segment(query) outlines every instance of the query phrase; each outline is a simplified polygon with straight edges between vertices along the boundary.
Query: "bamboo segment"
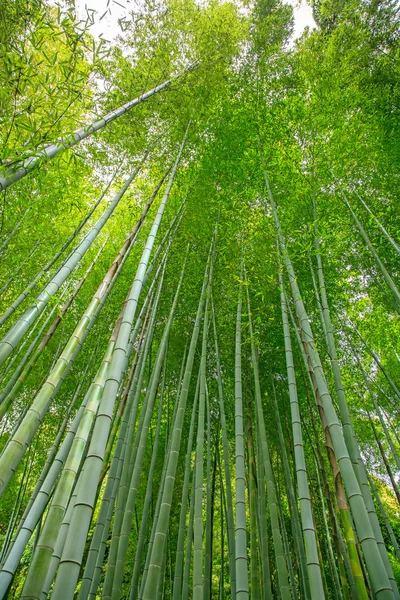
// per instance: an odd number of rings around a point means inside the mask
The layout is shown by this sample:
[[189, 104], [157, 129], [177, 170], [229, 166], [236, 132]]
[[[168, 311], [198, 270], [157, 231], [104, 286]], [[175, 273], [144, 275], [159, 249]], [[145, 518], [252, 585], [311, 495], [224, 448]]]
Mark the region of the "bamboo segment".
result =
[[[244, 438], [243, 413], [242, 384], [241, 345], [241, 326], [242, 304], [242, 283], [240, 283], [236, 322], [235, 351], [235, 452], [236, 474], [236, 519], [235, 532], [236, 536], [235, 553], [236, 577], [236, 600], [244, 600], [249, 597], [247, 543], [246, 519], [245, 476], [245, 461]], [[242, 280], [243, 264], [242, 264], [240, 280]]]
[[100, 196], [96, 201], [94, 205], [63, 244], [61, 247], [31, 281], [23, 291], [19, 295], [16, 299], [0, 318], [0, 325], [3, 325], [13, 313], [22, 303], [25, 299], [36, 286], [42, 277], [44, 275], [49, 272], [49, 271], [61, 255], [68, 247], [88, 221], [106, 194], [114, 179], [119, 169], [119, 166], [114, 175]]

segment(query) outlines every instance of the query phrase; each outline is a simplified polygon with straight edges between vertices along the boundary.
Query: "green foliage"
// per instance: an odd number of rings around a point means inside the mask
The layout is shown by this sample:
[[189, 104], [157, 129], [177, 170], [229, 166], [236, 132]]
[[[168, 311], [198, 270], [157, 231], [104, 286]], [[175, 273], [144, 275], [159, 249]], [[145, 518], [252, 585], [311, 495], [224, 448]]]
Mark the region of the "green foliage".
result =
[[[151, 0], [125, 13], [121, 35], [111, 45], [91, 38], [88, 22], [79, 21], [72, 3], [65, 1], [58, 6], [44, 0], [0, 2], [0, 139], [2, 172], [59, 139], [197, 63], [194, 68], [90, 138], [42, 165], [1, 194], [0, 241], [0, 313], [4, 312], [69, 237], [115, 174], [107, 194], [77, 237], [3, 328], [2, 335], [18, 319], [103, 211], [148, 148], [151, 155], [97, 239], [54, 299], [32, 334], [1, 369], [2, 391], [54, 305], [59, 309], [102, 246], [96, 265], [1, 423], [0, 444], [3, 449], [21, 415], [30, 406], [56, 358], [61, 352], [156, 185], [174, 162], [187, 125], [191, 120], [187, 142], [155, 244], [156, 248], [184, 201], [183, 216], [171, 242], [139, 406], [138, 424], [164, 330], [177, 287], [187, 246], [188, 259], [166, 349], [165, 382], [159, 439], [141, 570], [142, 575], [157, 503], [162, 494], [163, 468], [173, 417], [185, 347], [190, 343], [212, 236], [217, 223], [212, 292], [221, 367], [218, 374], [213, 325], [208, 331], [206, 379], [211, 418], [212, 462], [217, 448], [211, 572], [212, 597], [231, 597], [232, 508], [235, 504], [235, 329], [238, 286], [249, 292], [254, 330], [250, 336], [248, 309], [243, 301], [241, 334], [243, 405], [253, 407], [255, 484], [267, 463], [267, 484], [279, 501], [281, 516], [267, 494], [263, 516], [253, 514], [260, 501], [246, 497], [246, 527], [253, 537], [252, 556], [262, 574], [262, 590], [270, 585], [274, 598], [287, 585], [286, 562], [276, 565], [275, 554], [284, 555], [283, 523], [287, 530], [287, 552], [294, 566], [296, 593], [303, 598], [302, 567], [298, 560], [299, 528], [293, 525], [290, 495], [299, 498], [288, 386], [275, 228], [263, 175], [260, 148], [288, 250], [312, 328], [328, 386], [336, 406], [335, 381], [312, 277], [318, 267], [315, 251], [316, 224], [327, 296], [345, 395], [363, 460], [376, 486], [396, 538], [400, 535], [399, 508], [366, 411], [370, 411], [397, 484], [400, 476], [361, 369], [365, 371], [398, 454], [400, 450], [398, 433], [400, 362], [400, 326], [395, 301], [342, 196], [343, 191], [395, 285], [400, 286], [399, 256], [375, 220], [399, 243], [400, 135], [398, 116], [400, 101], [400, 25], [397, 2], [369, 0], [315, 0], [312, 4], [317, 27], [293, 43], [293, 9], [279, 0], [233, 1]], [[69, 420], [77, 411], [103, 357], [112, 330], [131, 285], [161, 197], [157, 197], [101, 313], [2, 498], [0, 508], [0, 541], [5, 542], [20, 520], [89, 359], [91, 363]], [[326, 597], [336, 599], [335, 576], [326, 537], [331, 536], [334, 560], [342, 556], [334, 525], [337, 497], [315, 401], [290, 315], [296, 307], [289, 297], [289, 321], [306, 469], [317, 542]], [[168, 524], [164, 597], [171, 598], [179, 529], [187, 515], [180, 514], [183, 485], [189, 515], [194, 454], [185, 456], [201, 352], [198, 343], [189, 386]], [[158, 401], [154, 403], [131, 527], [126, 526], [129, 539], [121, 591], [128, 598], [157, 423]], [[19, 595], [33, 554], [33, 537], [26, 547], [11, 590]], [[396, 580], [400, 582], [400, 561], [378, 508], [378, 517]], [[205, 501], [212, 496], [210, 487], [196, 507], [196, 517], [211, 526]], [[260, 417], [263, 413], [269, 458], [260, 458]], [[261, 397], [256, 399], [250, 361], [258, 361]], [[94, 531], [106, 485], [102, 485], [88, 538]], [[319, 443], [327, 484], [314, 465]], [[282, 442], [285, 446], [292, 482], [282, 468]], [[221, 425], [219, 386], [223, 386], [225, 424]], [[279, 435], [275, 416], [274, 387], [283, 434]], [[245, 259], [246, 279], [239, 277], [242, 251]], [[257, 527], [258, 555], [254, 550], [254, 523]], [[224, 529], [225, 554], [221, 553], [221, 525]], [[195, 526], [197, 549], [202, 530]], [[262, 526], [268, 543], [260, 544]], [[141, 308], [150, 285], [138, 300]], [[226, 474], [233, 485], [227, 495]], [[244, 477], [250, 476], [247, 454]], [[200, 460], [197, 485], [202, 484]], [[289, 296], [288, 278], [282, 284]]]

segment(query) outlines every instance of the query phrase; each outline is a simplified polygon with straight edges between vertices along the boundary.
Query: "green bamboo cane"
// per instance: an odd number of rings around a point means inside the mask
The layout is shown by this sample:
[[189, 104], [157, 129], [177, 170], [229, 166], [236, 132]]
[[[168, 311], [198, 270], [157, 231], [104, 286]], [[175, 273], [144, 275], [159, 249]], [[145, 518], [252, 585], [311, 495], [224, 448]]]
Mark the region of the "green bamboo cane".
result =
[[255, 391], [258, 437], [262, 450], [262, 456], [266, 479], [267, 487], [267, 497], [270, 515], [271, 528], [274, 546], [279, 588], [282, 600], [290, 600], [290, 593], [288, 583], [288, 575], [286, 561], [283, 547], [278, 514], [276, 492], [269, 452], [261, 396], [261, 389], [259, 380], [258, 363], [254, 338], [251, 310], [248, 299], [248, 315], [250, 335], [253, 372]]
[[16, 524], [21, 503], [21, 497], [23, 497], [23, 490], [26, 485], [28, 467], [29, 459], [32, 464], [32, 457], [26, 456], [25, 463], [20, 482], [18, 487], [18, 491], [16, 495], [6, 531], [3, 545], [0, 554], [0, 560], [2, 561], [7, 553]]
[[[162, 288], [165, 270], [165, 261], [164, 261], [161, 275], [153, 308], [143, 351], [140, 356], [137, 373], [134, 378], [129, 394], [129, 398], [132, 405], [126, 437], [123, 466], [121, 476], [121, 481], [119, 486], [117, 503], [114, 520], [111, 543], [108, 560], [106, 577], [103, 588], [103, 595], [112, 593], [112, 587], [115, 571], [117, 558], [118, 548], [130, 484], [135, 463], [135, 460], [138, 448], [139, 436], [134, 436], [142, 388], [146, 370], [146, 365], [149, 355], [152, 343], [156, 321], [157, 310]], [[143, 426], [146, 410], [146, 403], [148, 399], [148, 395], [146, 393], [142, 408], [138, 430]]]
[[395, 582], [389, 580], [389, 574], [386, 569], [373, 532], [364, 501], [351, 461], [340, 424], [326, 383], [318, 351], [315, 346], [309, 319], [302, 300], [296, 277], [284, 240], [276, 208], [265, 169], [264, 170], [264, 177], [272, 210], [280, 246], [287, 271], [298, 317], [307, 340], [307, 348], [313, 368], [332, 439], [334, 450], [338, 460], [349, 499], [356, 527], [371, 580], [373, 590], [379, 600], [394, 598], [394, 591], [397, 587]]
[[[291, 554], [291, 550], [289, 544], [286, 526], [285, 522], [282, 508], [282, 504], [278, 501], [277, 505], [282, 535], [282, 539], [288, 568], [290, 585], [291, 589], [291, 593], [293, 600], [298, 600], [297, 590], [293, 562]], [[281, 492], [278, 488], [277, 498], [281, 498]], [[276, 480], [274, 476], [275, 487], [277, 487]], [[300, 574], [301, 577], [301, 571]]]
[[[131, 410], [126, 414], [126, 421], [121, 433], [114, 455], [99, 513], [99, 517], [96, 524], [83, 579], [81, 589], [82, 594], [89, 594], [90, 598], [95, 598], [98, 586], [106, 548], [106, 544], [113, 513], [115, 498], [119, 489], [123, 462], [131, 442], [131, 430], [134, 426], [141, 387], [140, 373], [143, 372], [141, 368], [143, 356], [147, 357], [148, 343], [140, 354], [138, 377], [134, 377], [128, 398], [127, 403]], [[158, 290], [154, 302], [154, 312], [147, 328], [150, 341], [154, 332], [155, 316], [163, 281], [163, 262], [158, 269], [129, 340], [127, 354], [136, 338], [146, 310], [147, 300], [150, 305], [155, 284], [158, 283]], [[69, 513], [63, 524], [52, 560], [49, 571], [47, 583], [47, 589], [49, 589], [60, 562], [71, 521], [74, 506], [68, 509]], [[136, 395], [136, 387], [140, 389]]]
[[234, 528], [233, 507], [231, 481], [231, 477], [229, 461], [228, 441], [226, 423], [224, 397], [221, 369], [218, 344], [217, 332], [215, 316], [214, 304], [212, 301], [212, 311], [215, 351], [218, 383], [218, 394], [222, 435], [224, 464], [227, 508], [227, 519], [229, 558], [230, 579], [231, 587], [231, 595], [234, 599], [236, 595], [236, 579], [235, 556], [235, 541]]
[[56, 303], [52, 308], [50, 312], [41, 326], [36, 336], [29, 346], [27, 351], [21, 361], [17, 367], [14, 371], [0, 395], [0, 406], [2, 407], [8, 395], [16, 383], [19, 377], [23, 371], [25, 366], [29, 360], [37, 345], [42, 335], [44, 330], [47, 326], [54, 315], [58, 308]]
[[299, 571], [299, 585], [301, 589], [301, 594], [306, 598], [310, 598], [310, 587], [302, 527], [300, 523], [300, 516], [297, 503], [297, 499], [285, 443], [283, 433], [280, 413], [278, 405], [275, 386], [272, 378], [272, 386], [277, 427], [282, 459], [283, 467], [285, 475], [287, 496], [290, 508], [290, 515], [292, 532], [293, 534], [294, 548], [297, 564]]
[[[326, 289], [317, 225], [317, 217], [314, 187], [313, 188], [314, 233], [315, 235], [314, 242], [316, 254], [318, 279], [320, 288], [320, 304], [322, 312], [322, 316], [321, 321], [324, 326], [325, 336], [334, 377], [336, 393], [338, 400], [340, 414], [343, 426], [343, 432], [350, 457], [352, 461], [354, 470], [360, 484], [362, 483], [360, 470], [358, 462], [358, 454], [357, 450], [358, 446], [344, 390], [333, 331]], [[318, 301], [318, 291], [315, 287], [315, 291]]]
[[369, 484], [372, 490], [375, 499], [381, 513], [382, 518], [384, 522], [396, 555], [399, 560], [400, 558], [400, 549], [392, 527], [390, 523], [389, 519], [382, 503], [375, 485], [372, 479], [368, 473], [367, 473]]
[[94, 353], [92, 353], [80, 380], [75, 389], [73, 396], [69, 402], [63, 419], [52, 447], [48, 454], [46, 461], [38, 478], [36, 484], [21, 518], [14, 539], [17, 538], [27, 516], [37, 496], [56, 456], [66, 428], [68, 424], [70, 415], [74, 407], [87, 373], [94, 357]]
[[215, 485], [215, 468], [213, 472], [213, 478], [211, 475], [211, 425], [210, 404], [207, 386], [206, 387], [206, 399], [207, 421], [207, 479], [206, 514], [206, 542], [205, 549], [204, 572], [204, 583], [203, 594], [204, 600], [211, 600], [212, 596], [212, 556], [213, 534], [213, 517], [214, 507]]
[[[36, 330], [43, 327], [42, 331], [43, 333], [44, 328], [41, 322], [45, 315], [47, 309], [45, 309], [26, 336], [24, 340], [19, 346], [17, 350], [10, 360], [0, 369], [2, 371], [1, 376], [2, 381], [5, 381], [8, 374], [13, 368], [15, 363], [18, 359], [22, 355], [26, 345], [28, 346], [27, 354], [29, 351], [29, 357], [32, 352], [34, 347], [32, 342], [28, 345], [30, 339], [36, 336], [38, 341], [41, 336], [37, 337], [37, 335]], [[3, 391], [0, 395], [0, 404], [4, 393]], [[21, 360], [25, 360], [25, 364], [27, 359], [24, 354], [24, 358]], [[47, 324], [48, 322], [48, 314], [46, 317]], [[64, 291], [65, 295], [67, 292], [66, 288]]]
[[378, 227], [383, 234], [394, 249], [399, 256], [400, 254], [400, 248], [396, 242], [393, 239], [385, 228], [374, 214], [366, 203], [359, 194], [355, 188], [354, 190], [355, 194], [368, 212], [372, 216]]
[[[86, 600], [96, 579], [96, 568], [98, 556], [101, 550], [102, 539], [106, 529], [108, 537], [107, 518], [110, 511], [112, 512], [121, 474], [124, 453], [126, 449], [125, 439], [133, 396], [128, 394], [127, 401], [122, 415], [121, 424], [105, 488], [91, 541], [81, 585], [79, 593], [79, 600]], [[152, 302], [150, 302], [147, 309], [133, 364], [136, 364], [136, 359], [141, 351], [143, 338], [146, 328], [149, 311]], [[146, 301], [151, 296], [152, 292], [150, 289]], [[136, 331], [141, 324], [136, 323], [135, 327]], [[128, 381], [128, 389], [132, 385], [132, 381]], [[141, 321], [142, 312], [138, 320]], [[144, 309], [148, 303], [145, 301]], [[108, 522], [111, 522], [111, 513], [110, 518]], [[103, 561], [101, 557], [101, 566]], [[136, 339], [133, 334], [132, 338]]]
[[[159, 267], [148, 294], [147, 298], [152, 296], [154, 286], [161, 272], [161, 279], [158, 283], [158, 290], [154, 302], [154, 306], [147, 330], [146, 343], [140, 354], [138, 365], [128, 396], [127, 405], [112, 462], [105, 490], [100, 509], [99, 517], [96, 524], [82, 582], [79, 598], [86, 599], [88, 597], [94, 600], [99, 583], [113, 510], [116, 495], [120, 488], [121, 476], [123, 472], [124, 459], [132, 443], [132, 439], [137, 413], [137, 409], [147, 356], [155, 325], [155, 318], [162, 285], [164, 260]], [[146, 302], [142, 306], [141, 316], [146, 308]], [[153, 306], [150, 300], [146, 313]]]
[[194, 470], [195, 499], [194, 520], [193, 583], [193, 600], [203, 600], [204, 594], [203, 561], [203, 481], [204, 459], [205, 417], [206, 389], [206, 372], [208, 321], [208, 316], [210, 296], [211, 272], [208, 279], [206, 294], [206, 301], [204, 313], [200, 368], [199, 377], [199, 406], [197, 424], [196, 459]]
[[[154, 510], [152, 527], [148, 545], [146, 558], [142, 576], [138, 598], [142, 600], [150, 564], [150, 560], [155, 537], [156, 529], [161, 506], [167, 472], [168, 460], [172, 442], [172, 438], [169, 431], [168, 439], [166, 441], [165, 455], [160, 483], [157, 495], [156, 505]], [[182, 386], [182, 381], [177, 392], [172, 419], [172, 432], [179, 404], [180, 390]], [[185, 347], [184, 358], [184, 366], [186, 363], [186, 349]]]
[[[153, 522], [148, 545], [146, 558], [138, 598], [142, 598], [148, 572], [150, 562], [150, 558], [154, 541], [157, 523], [162, 499], [168, 462], [168, 458], [171, 446], [172, 440], [170, 433], [170, 431], [167, 431], [168, 437], [166, 443], [166, 448], [160, 484], [158, 492], [156, 505], [153, 516]], [[178, 380], [177, 390], [172, 418], [172, 425], [174, 424], [178, 407], [181, 389], [182, 389], [184, 372], [187, 358], [187, 344], [186, 344], [182, 360], [179, 381]]]
[[[180, 600], [182, 592], [182, 580], [184, 557], [184, 546], [185, 540], [184, 536], [186, 527], [186, 517], [189, 495], [189, 487], [191, 470], [192, 452], [195, 423], [200, 381], [200, 376], [198, 376], [192, 411], [191, 420], [189, 430], [186, 456], [184, 478], [182, 492], [177, 545], [176, 553], [174, 578], [172, 600]], [[132, 596], [129, 600], [134, 600]]]
[[194, 472], [193, 477], [191, 493], [190, 506], [190, 510], [187, 535], [185, 554], [185, 561], [182, 582], [182, 593], [181, 600], [188, 600], [189, 596], [190, 582], [190, 568], [193, 542], [194, 522], [195, 489], [194, 480]]
[[[75, 249], [65, 261], [52, 278], [46, 285], [43, 290], [36, 298], [34, 304], [27, 308], [5, 335], [0, 342], [0, 367], [15, 349], [23, 337], [43, 310], [53, 296], [57, 293], [61, 286], [69, 276], [71, 272], [87, 252], [117, 206], [130, 184], [135, 178], [141, 167], [141, 163], [128, 178], [118, 193], [98, 220], [91, 228], [82, 241], [77, 245]], [[2, 320], [7, 313], [0, 318], [0, 324], [5, 321]], [[147, 153], [142, 161], [146, 160]]]
[[220, 550], [221, 564], [219, 582], [219, 600], [224, 600], [225, 594], [224, 586], [225, 580], [225, 572], [224, 564], [225, 550], [224, 527], [224, 513], [226, 505], [223, 485], [223, 479], [221, 466], [221, 462], [219, 457], [218, 448], [217, 444], [216, 451], [216, 455], [218, 459], [219, 480], [220, 486], [220, 520], [221, 542]]
[[[333, 372], [336, 392], [343, 429], [344, 440], [358, 481], [371, 525], [383, 563], [396, 597], [399, 597], [397, 586], [384, 542], [381, 530], [368, 484], [365, 466], [359, 449], [343, 387], [335, 341], [326, 291], [317, 225], [317, 218], [313, 177], [312, 183], [313, 187], [312, 193], [315, 228], [314, 240], [316, 253], [318, 277], [320, 287], [322, 314], [327, 346]], [[318, 300], [318, 294], [316, 289], [316, 295]], [[290, 259], [287, 264], [290, 266]]]
[[54, 549], [60, 527], [62, 523], [81, 463], [100, 401], [116, 341], [120, 319], [119, 319], [112, 334], [101, 364], [88, 394], [86, 406], [79, 425], [72, 445], [58, 483], [50, 506], [34, 553], [32, 557], [27, 576], [21, 594], [22, 599], [40, 599], [48, 568]]
[[257, 496], [257, 513], [259, 533], [262, 574], [262, 594], [263, 600], [272, 600], [271, 577], [269, 559], [269, 547], [268, 530], [267, 517], [265, 508], [267, 505], [265, 494], [265, 475], [263, 465], [263, 457], [262, 446], [258, 432], [258, 428], [256, 428], [257, 452], [257, 479], [258, 483]]
[[120, 165], [102, 193], [96, 201], [94, 205], [81, 221], [72, 234], [67, 239], [62, 246], [30, 282], [0, 318], [0, 325], [3, 325], [33, 290], [44, 275], [49, 272], [51, 268], [66, 249], [76, 237], [87, 222], [106, 194], [118, 171], [121, 165]]
[[4, 175], [0, 175], [0, 190], [4, 190], [12, 184], [26, 176], [42, 162], [47, 159], [52, 159], [59, 153], [74, 146], [94, 133], [95, 133], [136, 106], [142, 103], [155, 94], [167, 88], [177, 79], [187, 72], [197, 67], [197, 63], [192, 63], [185, 68], [182, 72], [176, 75], [159, 85], [107, 114], [99, 120], [93, 122], [52, 144], [48, 144], [34, 153], [23, 161], [23, 165], [19, 169], [5, 171]]
[[[161, 420], [163, 405], [163, 387], [162, 387], [159, 404], [159, 408], [155, 436], [153, 446], [152, 455], [146, 489], [145, 498], [138, 537], [132, 574], [132, 578], [129, 596], [130, 599], [133, 600], [137, 598], [138, 588], [138, 583], [147, 528], [152, 496], [153, 486], [153, 481], [155, 474], [155, 469], [158, 449], [161, 424]], [[165, 379], [165, 372], [166, 360], [164, 363], [164, 371], [163, 384]]]
[[[357, 597], [357, 591], [348, 553], [346, 548], [336, 514], [336, 510], [329, 485], [316, 425], [313, 408], [310, 400], [305, 381], [304, 383], [305, 391], [307, 399], [309, 412], [311, 420], [314, 436], [313, 440], [309, 434], [306, 426], [303, 421], [303, 425], [310, 440], [311, 446], [314, 450], [313, 441], [315, 441], [316, 451], [315, 455], [320, 473], [323, 481], [325, 497], [326, 497], [331, 523], [331, 528], [334, 536], [336, 551], [339, 563], [340, 575], [342, 583], [342, 589], [347, 599], [350, 597], [347, 580], [350, 584], [352, 596]], [[298, 333], [289, 304], [287, 304], [292, 321], [293, 326], [295, 330], [297, 339], [299, 344], [301, 343], [300, 336]], [[310, 384], [314, 396], [315, 404], [317, 404], [317, 399], [312, 384], [311, 379], [309, 376]], [[306, 369], [307, 367], [303, 351], [302, 353]], [[346, 572], [344, 571], [343, 562], [344, 562]]]
[[[115, 275], [125, 256], [130, 252], [131, 248], [144, 217], [143, 212], [131, 233], [125, 241], [86, 309], [74, 331], [71, 335], [61, 355], [41, 389], [34, 399], [23, 421], [4, 452], [0, 458], [0, 494], [2, 494], [20, 461], [28, 445], [50, 407], [51, 403], [59, 388], [62, 381], [62, 375], [66, 376], [77, 354], [82, 346], [90, 326], [96, 318], [101, 307], [107, 291], [111, 287]], [[144, 212], [148, 211], [146, 205]]]
[[335, 596], [338, 600], [342, 600], [343, 598], [339, 576], [336, 567], [336, 563], [329, 528], [327, 519], [326, 515], [325, 502], [321, 484], [321, 479], [318, 470], [318, 466], [316, 457], [314, 457], [315, 461], [315, 470], [317, 482], [318, 491], [321, 505], [321, 510], [326, 534], [328, 549], [328, 553], [329, 561], [331, 566], [331, 570], [335, 587]]
[[3, 566], [0, 572], [0, 599], [4, 598], [26, 547], [43, 513], [48, 502], [55, 482], [66, 460], [87, 402], [88, 397], [86, 394], [85, 398], [76, 414], [62, 443], [60, 448], [51, 464], [47, 474], [38, 491], [35, 490], [36, 494], [35, 498], [28, 511], [23, 517], [21, 529], [18, 534]]
[[394, 297], [397, 312], [400, 312], [400, 292], [398, 288], [382, 262], [369, 237], [350, 204], [347, 197], [342, 189], [339, 188], [341, 195], [353, 218], [355, 224], [368, 249], [371, 253], [378, 268], [386, 282]]
[[200, 297], [188, 355], [183, 383], [180, 395], [176, 418], [171, 435], [171, 448], [168, 457], [165, 484], [163, 491], [161, 505], [154, 538], [154, 543], [151, 551], [149, 568], [143, 593], [143, 600], [154, 600], [157, 589], [164, 549], [165, 538], [168, 528], [178, 460], [180, 447], [183, 423], [196, 348], [199, 333], [201, 318], [206, 299], [206, 292], [208, 280], [208, 269], [211, 255], [215, 241], [215, 234], [214, 234]]
[[300, 505], [300, 509], [309, 580], [309, 586], [311, 599], [324, 598], [321, 570], [318, 559], [316, 540], [316, 531], [312, 513], [311, 499], [308, 486], [307, 469], [304, 451], [299, 405], [297, 393], [297, 388], [293, 356], [285, 294], [283, 290], [283, 279], [281, 271], [279, 271], [279, 283], [281, 290], [281, 306], [286, 360], [289, 394], [291, 412], [293, 439], [295, 454], [295, 465]]
[[[0, 572], [0, 591], [3, 591], [3, 581], [10, 581], [17, 567], [25, 547], [48, 501], [52, 487], [60, 471], [63, 466], [74, 438], [75, 432], [84, 409], [85, 404], [83, 403], [75, 418], [55, 460], [52, 464], [39, 492], [36, 488], [37, 499], [32, 507], [32, 513], [29, 513], [29, 520], [24, 523], [21, 542], [15, 550], [14, 553], [3, 567], [9, 570]], [[126, 253], [123, 259], [114, 275], [112, 282], [105, 295], [99, 308], [104, 304], [128, 256]], [[93, 321], [88, 330], [93, 326]]]
[[247, 375], [247, 437], [248, 459], [248, 491], [250, 519], [250, 561], [251, 583], [250, 591], [252, 600], [260, 600], [259, 570], [258, 565], [258, 554], [257, 527], [257, 486], [256, 463], [254, 453], [254, 447], [251, 398], [250, 380]]
[[[146, 409], [145, 418], [141, 429], [137, 432], [138, 446], [127, 499], [118, 547], [118, 551], [116, 563], [115, 574], [112, 583], [112, 594], [113, 599], [118, 600], [120, 596], [126, 558], [128, 547], [129, 537], [132, 525], [133, 512], [140, 481], [149, 429], [162, 368], [166, 355], [167, 344], [174, 317], [185, 270], [186, 263], [185, 259], [175, 295], [167, 322], [162, 336], [151, 378], [151, 383], [146, 394], [147, 398], [144, 402]], [[103, 597], [105, 600], [112, 597], [103, 592]], [[109, 571], [107, 568], [106, 579]], [[106, 582], [104, 586], [106, 589]]]
[[94, 267], [100, 254], [104, 248], [105, 242], [100, 249], [84, 274], [78, 282], [67, 301], [61, 308], [58, 314], [54, 320], [35, 351], [27, 363], [3, 402], [0, 408], [0, 418], [4, 415], [16, 397], [35, 366], [39, 358], [52, 338], [65, 315], [71, 306], [87, 278]]
[[349, 556], [353, 579], [355, 584], [356, 592], [352, 592], [358, 597], [367, 600], [368, 594], [365, 583], [362, 565], [359, 556], [354, 528], [350, 516], [348, 503], [338, 462], [334, 450], [332, 438], [315, 376], [311, 366], [310, 359], [306, 355], [306, 346], [304, 333], [300, 331], [298, 339], [302, 336], [303, 357], [305, 365], [307, 365], [311, 387], [312, 387], [318, 410], [324, 435], [326, 449], [334, 483], [341, 522], [343, 527], [344, 535]]
[[236, 321], [235, 348], [235, 455], [236, 477], [236, 498], [235, 503], [236, 507], [235, 540], [236, 589], [236, 600], [246, 600], [249, 596], [248, 573], [247, 538], [246, 524], [245, 469], [245, 460], [244, 439], [242, 377], [241, 338], [242, 298], [243, 260], [242, 259]]
[[[111, 454], [114, 447], [114, 442], [120, 427], [123, 416], [127, 414], [125, 410], [128, 400], [133, 397], [132, 391], [136, 389], [134, 382], [138, 372], [139, 358], [141, 355], [140, 350], [142, 347], [147, 325], [152, 307], [153, 295], [152, 290], [147, 293], [146, 299], [142, 307], [139, 317], [131, 335], [130, 344], [135, 343], [139, 329], [143, 320], [143, 324], [137, 344], [137, 348], [134, 355], [129, 372], [128, 379], [124, 385], [124, 389], [121, 395], [121, 399], [113, 423], [110, 435], [108, 440], [103, 463], [102, 473], [99, 482], [100, 486], [106, 472]], [[129, 356], [132, 351], [132, 347], [128, 352]], [[130, 413], [131, 403], [129, 403], [129, 411]]]
[[188, 130], [187, 129], [165, 191], [146, 243], [130, 293], [126, 306], [110, 370], [110, 376], [106, 382], [103, 397], [94, 429], [86, 461], [87, 467], [82, 477], [82, 483], [79, 487], [79, 495], [71, 518], [71, 522], [57, 576], [53, 593], [54, 600], [60, 599], [67, 600], [73, 597], [85, 545], [87, 534], [92, 516], [97, 489], [97, 484], [100, 474], [110, 428], [115, 400], [118, 391], [123, 363], [142, 286], [149, 259], [174, 179], [186, 141]]

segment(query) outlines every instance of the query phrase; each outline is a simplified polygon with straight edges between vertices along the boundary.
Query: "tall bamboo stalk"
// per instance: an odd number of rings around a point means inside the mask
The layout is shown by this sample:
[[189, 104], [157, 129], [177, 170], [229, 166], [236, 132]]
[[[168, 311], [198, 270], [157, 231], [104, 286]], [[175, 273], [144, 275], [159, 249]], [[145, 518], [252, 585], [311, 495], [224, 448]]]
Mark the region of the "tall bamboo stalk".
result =
[[[151, 551], [149, 568], [143, 592], [143, 600], [154, 600], [155, 594], [157, 590], [164, 550], [165, 538], [168, 528], [179, 453], [181, 441], [181, 436], [188, 393], [192, 372], [196, 346], [199, 334], [201, 319], [206, 299], [206, 292], [208, 279], [209, 258], [206, 269], [191, 340], [188, 355], [183, 383], [180, 395], [175, 422], [171, 434], [171, 447], [169, 452], [166, 473], [166, 482], [163, 490], [160, 511], [156, 526], [153, 546]], [[210, 254], [214, 246], [213, 238]]]
[[85, 464], [85, 469], [80, 479], [77, 501], [71, 519], [71, 523], [59, 567], [53, 593], [54, 600], [68, 600], [72, 599], [78, 577], [87, 535], [94, 508], [94, 503], [108, 436], [110, 429], [114, 405], [120, 382], [123, 365], [139, 298], [143, 284], [143, 280], [155, 239], [165, 208], [186, 141], [188, 130], [187, 128], [181, 145], [162, 200], [155, 218], [139, 263], [136, 275], [129, 294], [110, 369], [110, 375], [106, 382], [104, 391]]
[[312, 599], [324, 598], [324, 593], [316, 541], [316, 531], [312, 511], [311, 499], [309, 491], [306, 463], [304, 449], [299, 405], [292, 347], [285, 295], [283, 289], [283, 279], [281, 271], [279, 271], [279, 280], [284, 338], [289, 394], [294, 448], [296, 473], [300, 505], [301, 518], [309, 579], [310, 593]]
[[207, 344], [210, 293], [211, 279], [211, 266], [208, 280], [206, 294], [206, 301], [203, 322], [203, 329], [199, 378], [199, 404], [197, 424], [196, 459], [194, 470], [195, 499], [194, 516], [194, 544], [193, 567], [193, 600], [203, 600], [204, 594], [203, 555], [203, 482], [204, 460], [205, 418], [206, 390], [206, 368]]
[[267, 496], [275, 555], [277, 570], [279, 590], [282, 600], [290, 600], [291, 596], [288, 583], [288, 572], [281, 534], [277, 506], [277, 499], [266, 433], [264, 415], [261, 396], [261, 390], [259, 378], [258, 363], [253, 329], [251, 308], [248, 295], [248, 315], [250, 335], [252, 362], [255, 392], [257, 423], [257, 438], [262, 450], [262, 457], [267, 486]]
[[231, 594], [234, 599], [236, 595], [236, 579], [235, 556], [235, 543], [234, 528], [233, 505], [232, 497], [231, 476], [229, 460], [228, 437], [226, 423], [224, 397], [222, 377], [221, 366], [219, 352], [217, 332], [214, 305], [212, 301], [212, 311], [215, 351], [218, 382], [218, 392], [220, 415], [222, 438], [223, 448], [224, 468], [226, 491], [227, 515], [227, 535], [228, 541], [229, 563]]
[[246, 520], [246, 496], [244, 435], [243, 416], [242, 368], [241, 347], [242, 292], [243, 265], [242, 261], [236, 319], [235, 350], [235, 455], [236, 477], [236, 497], [235, 504], [236, 508], [235, 539], [236, 592], [236, 600], [246, 600], [249, 596], [248, 573], [247, 541]]

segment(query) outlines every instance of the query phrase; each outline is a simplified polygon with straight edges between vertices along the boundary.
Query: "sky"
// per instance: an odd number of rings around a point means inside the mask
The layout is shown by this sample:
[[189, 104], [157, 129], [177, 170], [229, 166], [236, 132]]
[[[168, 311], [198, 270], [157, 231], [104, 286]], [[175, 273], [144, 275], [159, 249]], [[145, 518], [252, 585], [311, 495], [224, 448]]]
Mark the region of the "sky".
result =
[[[87, 9], [96, 11], [93, 15], [94, 23], [91, 27], [91, 33], [96, 38], [103, 34], [102, 37], [107, 40], [112, 41], [121, 31], [117, 20], [121, 18], [137, 4], [137, 0], [75, 0], [75, 4], [79, 15], [85, 18]], [[293, 6], [295, 20], [294, 39], [300, 36], [306, 26], [314, 27], [315, 23], [313, 19], [311, 6], [307, 4], [306, 0], [287, 0], [287, 2]]]

